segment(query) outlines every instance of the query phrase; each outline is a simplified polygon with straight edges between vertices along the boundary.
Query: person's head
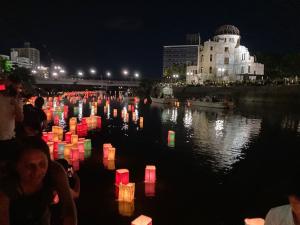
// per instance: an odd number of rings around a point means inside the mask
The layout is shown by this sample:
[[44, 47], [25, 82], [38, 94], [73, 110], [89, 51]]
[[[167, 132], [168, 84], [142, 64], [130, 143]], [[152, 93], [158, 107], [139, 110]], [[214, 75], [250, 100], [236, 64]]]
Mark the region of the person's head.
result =
[[8, 89], [8, 94], [11, 96], [15, 96], [21, 93], [23, 89], [22, 83], [21, 79], [16, 76], [10, 75], [6, 81], [7, 91]]
[[28, 137], [21, 141], [18, 145], [17, 150], [15, 156], [15, 168], [21, 183], [33, 184], [37, 185], [41, 183], [47, 174], [50, 161], [50, 154], [48, 146], [41, 138], [37, 137]]
[[35, 107], [39, 108], [43, 108], [42, 107], [44, 104], [44, 98], [40, 97], [37, 97], [35, 101]]

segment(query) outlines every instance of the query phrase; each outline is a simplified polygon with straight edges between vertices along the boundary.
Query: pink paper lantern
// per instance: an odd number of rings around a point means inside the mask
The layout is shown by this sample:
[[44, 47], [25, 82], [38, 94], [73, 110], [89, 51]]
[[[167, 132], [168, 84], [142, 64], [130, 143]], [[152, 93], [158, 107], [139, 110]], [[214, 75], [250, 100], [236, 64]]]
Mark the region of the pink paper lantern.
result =
[[47, 133], [48, 139], [48, 141], [53, 141], [53, 132], [49, 132]]
[[129, 182], [129, 170], [127, 169], [118, 169], [117, 171], [116, 169], [115, 180], [115, 185], [124, 184], [128, 184]]
[[79, 153], [84, 153], [84, 142], [80, 141], [78, 141], [77, 145]]
[[131, 222], [131, 225], [152, 225], [152, 218], [149, 217], [144, 215], [140, 215], [140, 216], [136, 218], [136, 219]]
[[71, 138], [72, 132], [66, 132], [65, 135], [65, 139], [66, 143], [71, 143]]
[[78, 161], [79, 159], [79, 152], [77, 147], [72, 147], [71, 150], [71, 160], [74, 161]]
[[54, 120], [54, 125], [57, 125], [58, 127], [59, 123], [59, 115], [55, 115]]
[[145, 169], [145, 183], [155, 183], [156, 181], [156, 167], [152, 165], [147, 165]]

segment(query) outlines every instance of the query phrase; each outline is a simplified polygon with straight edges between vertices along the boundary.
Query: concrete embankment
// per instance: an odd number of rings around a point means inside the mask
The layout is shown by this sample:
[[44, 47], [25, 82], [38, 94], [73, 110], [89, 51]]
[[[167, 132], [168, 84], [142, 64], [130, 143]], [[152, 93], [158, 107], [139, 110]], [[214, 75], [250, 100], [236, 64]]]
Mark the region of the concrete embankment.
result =
[[209, 87], [205, 86], [197, 87], [173, 87], [174, 94], [177, 98], [181, 99], [196, 98], [202, 97], [208, 95], [210, 96], [215, 95], [226, 95], [232, 97], [236, 103], [258, 103], [281, 104], [289, 104], [300, 105], [300, 85], [290, 85], [288, 86], [249, 86], [227, 87]]

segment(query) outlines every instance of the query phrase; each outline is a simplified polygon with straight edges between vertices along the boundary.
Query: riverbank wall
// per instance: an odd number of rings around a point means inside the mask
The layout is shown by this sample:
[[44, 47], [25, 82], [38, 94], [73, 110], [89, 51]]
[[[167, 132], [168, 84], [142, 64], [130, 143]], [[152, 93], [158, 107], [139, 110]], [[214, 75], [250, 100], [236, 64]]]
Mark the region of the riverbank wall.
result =
[[226, 87], [211, 87], [207, 86], [193, 87], [173, 87], [174, 94], [178, 99], [182, 100], [192, 98], [198, 98], [206, 96], [220, 95], [224, 95], [229, 96], [237, 103], [246, 104], [256, 103], [281, 104], [294, 104], [300, 107], [300, 85], [290, 85], [288, 86], [248, 86]]

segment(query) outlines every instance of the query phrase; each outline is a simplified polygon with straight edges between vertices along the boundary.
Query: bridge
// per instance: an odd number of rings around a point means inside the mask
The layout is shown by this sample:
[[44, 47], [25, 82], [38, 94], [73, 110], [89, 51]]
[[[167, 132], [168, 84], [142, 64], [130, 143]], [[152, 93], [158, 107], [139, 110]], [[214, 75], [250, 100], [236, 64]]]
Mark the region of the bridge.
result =
[[136, 81], [112, 80], [94, 80], [74, 79], [70, 78], [54, 79], [38, 79], [37, 77], [36, 82], [36, 84], [47, 85], [74, 85], [93, 86], [112, 87], [137, 87], [140, 85], [140, 81]]

